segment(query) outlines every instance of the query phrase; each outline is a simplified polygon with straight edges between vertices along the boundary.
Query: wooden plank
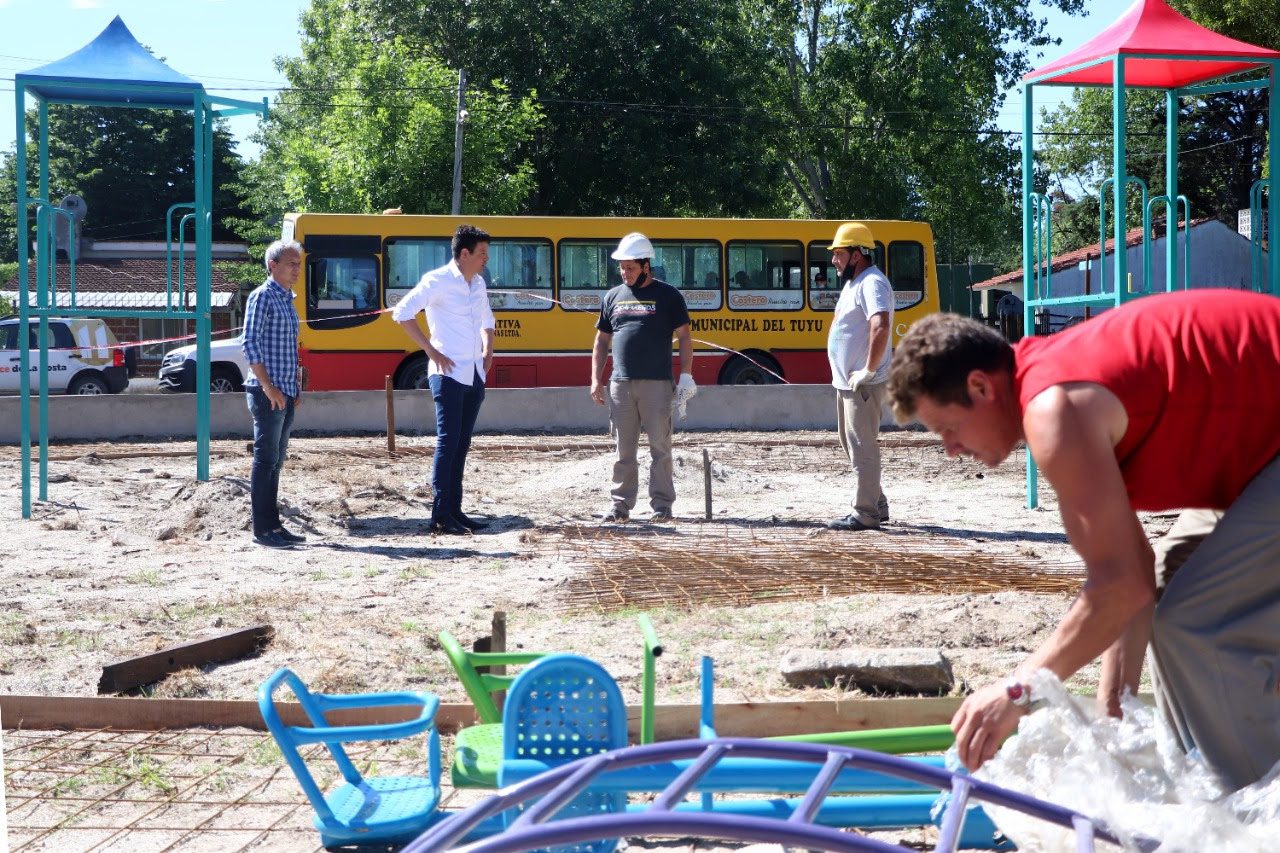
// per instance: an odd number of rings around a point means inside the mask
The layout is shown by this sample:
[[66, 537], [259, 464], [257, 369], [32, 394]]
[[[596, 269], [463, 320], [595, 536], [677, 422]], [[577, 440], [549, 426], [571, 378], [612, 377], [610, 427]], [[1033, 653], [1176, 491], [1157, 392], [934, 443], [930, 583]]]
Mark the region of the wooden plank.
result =
[[104, 666], [97, 689], [98, 694], [111, 694], [123, 692], [158, 681], [167, 675], [182, 669], [257, 655], [275, 634], [271, 625], [259, 625], [173, 646], [151, 653]]
[[[264, 728], [256, 702], [244, 700], [161, 699], [121, 697], [97, 697], [0, 695], [0, 718], [6, 728], [93, 730], [99, 729], [160, 730], [202, 727], [239, 727], [260, 730]], [[758, 736], [925, 725], [948, 722], [961, 700], [954, 697], [775, 703], [748, 703], [716, 705], [717, 730], [723, 735]], [[655, 710], [657, 737], [662, 740], [697, 736], [698, 705], [659, 705]], [[347, 725], [396, 722], [413, 717], [413, 707], [391, 707], [333, 714], [332, 723]], [[441, 704], [436, 721], [441, 732], [448, 733], [475, 722], [474, 710], [469, 703]], [[276, 703], [286, 724], [303, 725], [306, 720], [296, 703]], [[638, 737], [639, 705], [628, 707], [628, 719], [633, 739]]]
[[[256, 730], [265, 730], [256, 700], [160, 699], [148, 698], [8, 695], [0, 697], [0, 722], [8, 729], [57, 730], [145, 730], [150, 731], [207, 727], [217, 728], [240, 727]], [[330, 721], [337, 726], [399, 722], [416, 716], [418, 708], [410, 705], [334, 712]], [[477, 721], [471, 704], [441, 704], [437, 714], [437, 724], [442, 732], [450, 732]], [[276, 702], [282, 718], [288, 725], [305, 725], [308, 721], [297, 703]]]

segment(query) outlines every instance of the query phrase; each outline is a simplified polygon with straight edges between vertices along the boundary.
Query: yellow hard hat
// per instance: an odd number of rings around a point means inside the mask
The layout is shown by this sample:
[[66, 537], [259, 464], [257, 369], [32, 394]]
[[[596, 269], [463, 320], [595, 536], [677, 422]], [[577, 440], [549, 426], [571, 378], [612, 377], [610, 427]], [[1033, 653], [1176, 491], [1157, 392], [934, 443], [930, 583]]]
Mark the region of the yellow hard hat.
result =
[[844, 247], [865, 247], [873, 250], [875, 241], [871, 231], [865, 224], [858, 222], [846, 222], [839, 226], [828, 250], [833, 250]]

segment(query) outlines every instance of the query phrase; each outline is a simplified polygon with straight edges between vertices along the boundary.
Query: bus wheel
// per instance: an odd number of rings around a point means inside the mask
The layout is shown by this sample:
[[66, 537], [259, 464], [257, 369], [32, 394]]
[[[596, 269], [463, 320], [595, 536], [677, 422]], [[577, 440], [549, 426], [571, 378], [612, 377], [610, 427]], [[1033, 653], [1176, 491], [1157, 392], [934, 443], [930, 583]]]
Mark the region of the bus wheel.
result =
[[429, 388], [428, 378], [429, 372], [429, 362], [427, 358], [423, 357], [411, 362], [403, 368], [396, 384], [397, 390], [424, 390]]
[[754, 385], [777, 384], [780, 380], [768, 371], [781, 375], [781, 369], [775, 360], [766, 354], [758, 352], [752, 352], [749, 359], [739, 356], [734, 357], [725, 366], [720, 376], [719, 385]]

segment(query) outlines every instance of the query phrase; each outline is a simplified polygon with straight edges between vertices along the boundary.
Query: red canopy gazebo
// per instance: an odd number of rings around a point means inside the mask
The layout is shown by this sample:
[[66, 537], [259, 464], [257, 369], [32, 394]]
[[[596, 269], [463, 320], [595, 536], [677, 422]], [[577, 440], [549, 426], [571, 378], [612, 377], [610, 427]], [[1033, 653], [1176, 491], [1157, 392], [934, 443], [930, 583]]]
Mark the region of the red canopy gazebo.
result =
[[[1096, 293], [1054, 297], [1051, 286], [1051, 203], [1047, 196], [1032, 192], [1034, 152], [1034, 91], [1037, 86], [1110, 86], [1113, 93], [1113, 173], [1100, 186], [1100, 244], [1106, 241], [1107, 195], [1109, 188], [1115, 212], [1114, 235], [1117, 247], [1125, 245], [1127, 192], [1134, 183], [1142, 192], [1145, 259], [1150, 257], [1152, 209], [1163, 204], [1168, 213], [1169, 237], [1165, 242], [1165, 291], [1187, 286], [1183, 261], [1184, 280], [1179, 284], [1176, 230], [1180, 203], [1188, 226], [1192, 218], [1186, 198], [1177, 194], [1178, 118], [1180, 99], [1257, 88], [1268, 88], [1268, 160], [1280, 165], [1280, 97], [1276, 78], [1280, 52], [1228, 38], [1191, 21], [1170, 7], [1165, 0], [1136, 0], [1118, 20], [1085, 45], [1025, 76], [1023, 155], [1024, 265], [1025, 328], [1031, 330], [1034, 310], [1056, 305], [1109, 307], [1152, 292], [1148, 263], [1144, 262], [1140, 281], [1130, 284], [1124, 250], [1113, 252], [1114, 277], [1108, 290], [1105, 263], [1101, 268], [1101, 286]], [[1166, 194], [1149, 198], [1145, 181], [1126, 172], [1126, 90], [1131, 87], [1166, 91]], [[1271, 250], [1263, 260], [1262, 200], [1265, 193], [1268, 213], [1265, 245], [1273, 248], [1280, 240], [1280, 219], [1270, 179], [1257, 181], [1251, 191], [1254, 259], [1252, 289], [1280, 296], [1280, 258]], [[1035, 462], [1028, 455], [1028, 507], [1036, 506]], [[1183, 231], [1184, 256], [1189, 259], [1189, 231]]]

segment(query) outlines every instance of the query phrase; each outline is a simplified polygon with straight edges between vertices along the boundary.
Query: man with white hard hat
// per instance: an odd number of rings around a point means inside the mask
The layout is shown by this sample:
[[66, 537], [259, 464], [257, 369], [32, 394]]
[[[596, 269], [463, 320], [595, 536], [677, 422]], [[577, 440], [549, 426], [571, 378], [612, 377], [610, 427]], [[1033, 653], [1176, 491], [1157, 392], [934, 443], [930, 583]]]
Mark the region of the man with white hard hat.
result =
[[[634, 232], [625, 236], [610, 257], [617, 261], [623, 282], [609, 291], [602, 301], [593, 350], [591, 396], [596, 403], [604, 406], [607, 393], [616, 436], [618, 458], [613, 468], [612, 507], [604, 516], [605, 522], [628, 522], [638, 494], [638, 442], [641, 429], [647, 434], [651, 459], [649, 477], [651, 522], [671, 522], [675, 496], [671, 451], [673, 401], [680, 408], [698, 390], [692, 376], [692, 347], [688, 309], [680, 291], [653, 276], [651, 263], [656, 251], [647, 236]], [[678, 384], [673, 386], [672, 335], [679, 341], [680, 374]], [[606, 387], [606, 366], [612, 344], [613, 370]]]
[[858, 478], [852, 513], [828, 522], [828, 528], [849, 531], [876, 529], [890, 517], [888, 503], [881, 487], [881, 457], [877, 441], [889, 373], [891, 353], [890, 334], [893, 325], [894, 295], [889, 281], [873, 262], [875, 241], [871, 231], [864, 223], [848, 222], [839, 226], [829, 248], [842, 288], [831, 322], [827, 350], [837, 397], [838, 435]]

